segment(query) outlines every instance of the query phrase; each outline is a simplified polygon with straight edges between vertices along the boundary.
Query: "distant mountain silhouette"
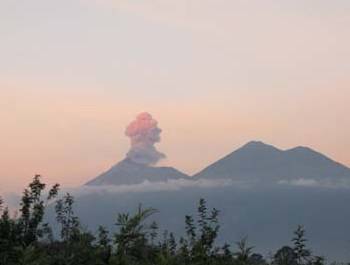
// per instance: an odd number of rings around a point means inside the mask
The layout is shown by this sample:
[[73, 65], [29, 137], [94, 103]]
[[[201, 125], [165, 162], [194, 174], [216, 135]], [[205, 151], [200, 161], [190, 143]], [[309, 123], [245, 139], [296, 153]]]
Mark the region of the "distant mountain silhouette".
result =
[[109, 170], [85, 184], [88, 185], [128, 185], [139, 184], [145, 181], [154, 182], [164, 182], [168, 180], [185, 179], [191, 180], [206, 179], [229, 179], [241, 181], [258, 181], [271, 182], [301, 180], [299, 179], [318, 181], [325, 183], [340, 183], [343, 181], [350, 182], [350, 169], [342, 164], [334, 161], [326, 156], [307, 147], [298, 147], [287, 150], [282, 150], [259, 141], [252, 141], [202, 170], [191, 178], [187, 175], [172, 167], [153, 167], [136, 163], [127, 158], [118, 163]]
[[[283, 243], [288, 244], [294, 229], [300, 224], [305, 224], [312, 249], [322, 255], [328, 254], [327, 258], [339, 260], [348, 260], [350, 256], [348, 249], [350, 234], [348, 223], [350, 216], [350, 209], [345, 202], [350, 200], [349, 186], [350, 169], [307, 147], [298, 147], [284, 151], [261, 142], [251, 142], [209, 166], [188, 180], [199, 180], [198, 183], [204, 180], [215, 183], [215, 179], [232, 179], [231, 184], [222, 186], [202, 185], [182, 186], [172, 189], [151, 191], [147, 188], [123, 191], [123, 188], [104, 189], [105, 185], [127, 185], [140, 184], [146, 180], [152, 182], [152, 186], [157, 186], [156, 182], [188, 178], [188, 176], [171, 167], [151, 167], [135, 163], [128, 159], [123, 160], [106, 172], [86, 184], [93, 189], [82, 189], [82, 193], [77, 190], [76, 211], [83, 224], [94, 231], [101, 224], [114, 230], [116, 213], [134, 211], [140, 203], [146, 207], [152, 207], [160, 211], [157, 216], [161, 229], [167, 229], [179, 237], [184, 234], [184, 216], [194, 212], [198, 198], [205, 198], [211, 206], [220, 209], [221, 231], [220, 243], [235, 242], [248, 235], [251, 244], [256, 245], [258, 251], [266, 254], [277, 249]], [[327, 185], [289, 185], [279, 181], [291, 181], [300, 179], [311, 179]], [[55, 223], [54, 206], [47, 217], [51, 223]], [[328, 187], [329, 179], [340, 184]], [[176, 181], [167, 184], [173, 186]], [[255, 182], [246, 186], [251, 181]], [[103, 186], [99, 191], [98, 186]]]
[[184, 178], [189, 178], [187, 175], [171, 167], [153, 167], [133, 162], [129, 159], [126, 158], [111, 168], [111, 169], [85, 184], [90, 186], [97, 185], [130, 185], [139, 184], [145, 181], [156, 182], [163, 182], [169, 180]]
[[350, 179], [350, 169], [332, 160], [324, 155], [306, 147], [298, 147], [284, 151], [262, 142], [252, 141], [206, 168], [200, 172], [194, 175], [194, 179], [208, 179], [225, 178], [237, 180], [245, 180], [249, 181], [253, 180], [276, 181], [282, 180], [309, 179], [320, 181], [336, 181]]

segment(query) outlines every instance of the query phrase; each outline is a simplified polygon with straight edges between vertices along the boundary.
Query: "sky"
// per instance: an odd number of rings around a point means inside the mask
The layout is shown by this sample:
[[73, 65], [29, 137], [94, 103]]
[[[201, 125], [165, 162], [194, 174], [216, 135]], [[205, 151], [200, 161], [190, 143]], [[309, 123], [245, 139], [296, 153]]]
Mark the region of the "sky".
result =
[[302, 145], [311, 147], [350, 167], [350, 105], [350, 0], [264, 0], [62, 0], [58, 1], [42, 0], [0, 0], [0, 193], [20, 190], [36, 174], [42, 174], [47, 183], [58, 182], [65, 186], [79, 186], [94, 177], [125, 157], [129, 149], [129, 140], [125, 135], [125, 127], [141, 112], [147, 111], [157, 120], [163, 131], [157, 149], [168, 157], [159, 164], [173, 166], [191, 175], [251, 140], [260, 140], [284, 149]]

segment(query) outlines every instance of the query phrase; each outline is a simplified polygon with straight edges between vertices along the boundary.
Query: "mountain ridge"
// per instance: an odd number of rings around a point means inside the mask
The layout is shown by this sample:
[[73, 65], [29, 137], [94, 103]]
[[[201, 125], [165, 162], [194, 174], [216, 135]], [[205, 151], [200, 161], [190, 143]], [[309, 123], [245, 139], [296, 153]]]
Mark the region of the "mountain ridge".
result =
[[241, 147], [211, 164], [192, 176], [190, 176], [172, 167], [155, 167], [137, 163], [127, 158], [118, 163], [105, 172], [85, 184], [89, 186], [104, 185], [131, 185], [143, 183], [144, 181], [155, 182], [165, 182], [169, 180], [188, 179], [186, 180], [212, 179], [229, 179], [241, 181], [290, 181], [302, 179], [331, 182], [337, 181], [350, 180], [350, 168], [309, 147], [303, 146], [299, 146], [283, 150], [272, 145], [259, 141], [250, 141]]
[[341, 178], [350, 178], [350, 169], [344, 165], [331, 159], [327, 156], [308, 147], [303, 146], [299, 146], [289, 149], [283, 150], [271, 145], [263, 143], [262, 141], [251, 141], [234, 151], [213, 163], [197, 173], [192, 177], [195, 179], [210, 178], [226, 178], [238, 180], [243, 180], [252, 179], [257, 180], [261, 179], [275, 181], [305, 178], [319, 180], [335, 180]]

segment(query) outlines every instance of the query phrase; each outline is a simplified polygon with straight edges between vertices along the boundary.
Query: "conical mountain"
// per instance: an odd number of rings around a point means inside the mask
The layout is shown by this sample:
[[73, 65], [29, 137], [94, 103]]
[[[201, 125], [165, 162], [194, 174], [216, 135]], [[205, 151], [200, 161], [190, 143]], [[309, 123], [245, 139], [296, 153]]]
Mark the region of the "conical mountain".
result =
[[328, 181], [350, 180], [350, 169], [343, 165], [332, 160], [326, 156], [307, 147], [298, 147], [287, 150], [282, 150], [262, 142], [252, 141], [216, 162], [206, 168], [194, 176], [195, 179], [204, 178], [208, 179], [227, 178], [237, 180], [249, 181], [256, 180], [270, 181], [304, 179]]
[[174, 168], [170, 167], [153, 167], [142, 164], [136, 163], [131, 160], [127, 158], [117, 164], [107, 171], [103, 173], [94, 179], [85, 184], [89, 186], [114, 185], [131, 185], [143, 183], [144, 181], [155, 182], [164, 182], [170, 180], [182, 179], [182, 178], [186, 179], [190, 177], [187, 175]]

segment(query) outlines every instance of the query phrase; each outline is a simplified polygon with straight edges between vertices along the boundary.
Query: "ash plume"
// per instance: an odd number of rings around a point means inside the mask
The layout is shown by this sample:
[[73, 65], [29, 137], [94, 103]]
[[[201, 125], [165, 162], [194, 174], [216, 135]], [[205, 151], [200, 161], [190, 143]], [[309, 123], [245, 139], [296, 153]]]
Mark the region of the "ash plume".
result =
[[131, 122], [127, 127], [125, 132], [126, 136], [130, 137], [131, 143], [131, 147], [126, 157], [136, 163], [147, 165], [154, 165], [161, 159], [165, 158], [166, 156], [155, 148], [155, 144], [160, 141], [160, 134], [162, 130], [158, 127], [158, 123], [149, 113], [145, 112], [139, 114], [134, 121]]

